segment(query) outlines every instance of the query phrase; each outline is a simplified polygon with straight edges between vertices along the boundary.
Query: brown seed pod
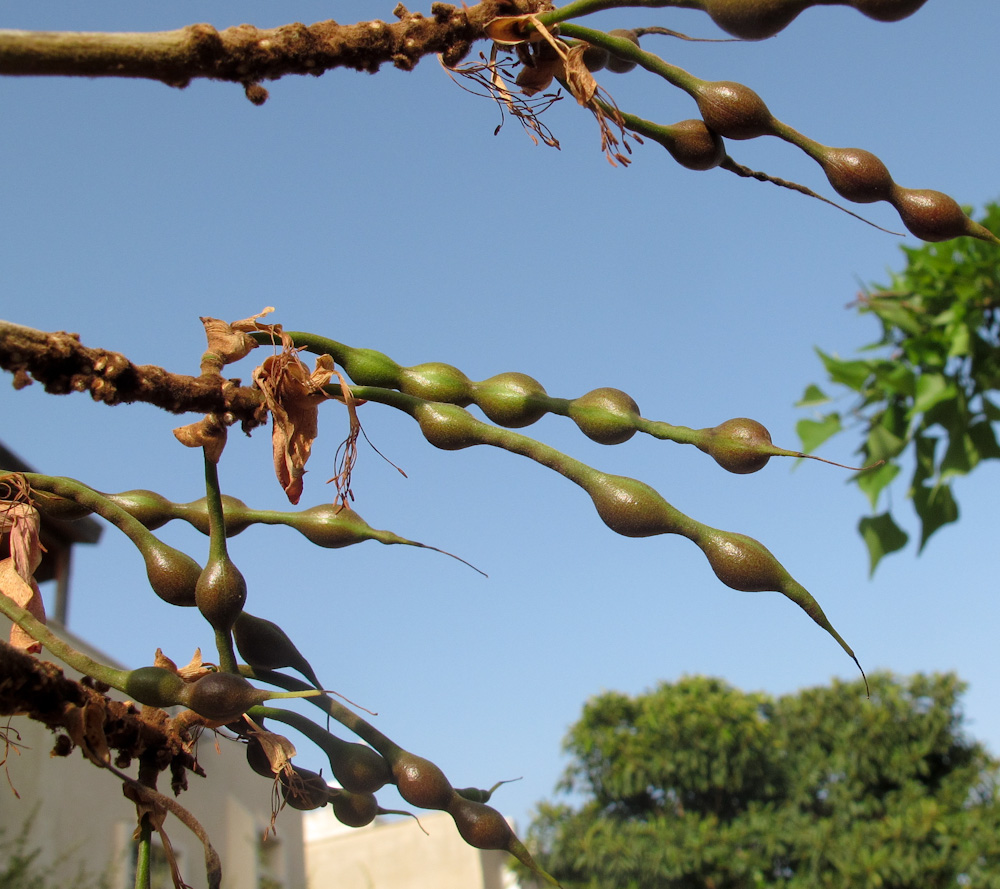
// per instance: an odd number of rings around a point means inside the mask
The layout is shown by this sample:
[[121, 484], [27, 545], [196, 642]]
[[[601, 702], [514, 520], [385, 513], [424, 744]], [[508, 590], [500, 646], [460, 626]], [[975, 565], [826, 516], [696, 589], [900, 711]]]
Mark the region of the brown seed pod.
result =
[[767, 463], [771, 455], [760, 451], [772, 445], [770, 433], [761, 423], [748, 418], [734, 418], [712, 428], [701, 430], [706, 436], [704, 441], [695, 443], [698, 449], [710, 455], [721, 466], [728, 471], [739, 474], [753, 473], [763, 468]]
[[275, 694], [256, 688], [243, 677], [232, 673], [216, 672], [205, 675], [193, 683], [184, 683], [180, 699], [176, 702], [182, 704], [209, 721], [220, 723], [227, 723], [236, 720], [252, 707], [262, 704]]
[[592, 73], [599, 71], [605, 68], [609, 60], [610, 54], [605, 48], [587, 44], [583, 54], [583, 62], [588, 71]]
[[[606, 66], [607, 70], [617, 74], [627, 73], [634, 69], [637, 64], [635, 61], [617, 56], [611, 51], [606, 62]], [[639, 47], [639, 38], [637, 34], [634, 30], [621, 29], [615, 29], [608, 32], [609, 36], [615, 37], [627, 40]]]
[[378, 813], [379, 806], [375, 796], [370, 793], [351, 793], [330, 787], [329, 792], [329, 801], [337, 820], [349, 827], [357, 828], [362, 827], [372, 822]]
[[721, 136], [711, 131], [702, 119], [688, 119], [669, 126], [670, 138], [660, 141], [678, 164], [686, 168], [698, 171], [703, 171], [715, 168], [724, 160], [726, 153], [725, 145]]
[[856, 203], [868, 203], [891, 199], [894, 184], [891, 175], [882, 161], [872, 153], [861, 149], [851, 148], [830, 148], [824, 150], [820, 158], [821, 165], [831, 185], [838, 194], [846, 199]]
[[308, 661], [299, 651], [287, 634], [274, 622], [240, 611], [233, 626], [234, 641], [239, 652], [246, 662], [256, 670], [273, 670], [285, 667], [289, 667], [301, 673], [319, 690], [322, 686]]
[[321, 748], [328, 758], [334, 778], [347, 791], [359, 794], [373, 793], [392, 781], [392, 774], [386, 760], [376, 751], [362, 744], [345, 741], [325, 731], [322, 736], [313, 739], [317, 746]]
[[745, 140], [771, 134], [773, 126], [773, 118], [765, 103], [756, 92], [745, 85], [729, 81], [702, 82], [697, 88], [695, 97], [703, 119], [708, 128], [723, 137], [738, 140]]
[[955, 200], [943, 193], [931, 190], [908, 189], [896, 186], [892, 196], [892, 202], [907, 229], [918, 238], [930, 242], [943, 241], [974, 233], [970, 225], [971, 221]]
[[804, 9], [809, 5], [809, 0], [703, 0], [703, 7], [717, 25], [731, 35], [747, 40], [762, 40], [773, 36], [786, 27]]
[[400, 795], [406, 802], [423, 809], [447, 810], [456, 795], [452, 786], [440, 768], [428, 760], [403, 750], [391, 762], [392, 775]]
[[246, 746], [246, 755], [247, 763], [254, 772], [264, 777], [270, 778], [274, 779], [275, 773], [270, 761], [261, 743], [252, 735], [248, 739]]
[[546, 413], [548, 396], [542, 384], [526, 374], [515, 372], [508, 372], [496, 375], [475, 385], [476, 403], [487, 417], [498, 425], [510, 428], [520, 428], [534, 423]]
[[331, 789], [321, 775], [295, 766], [290, 775], [282, 771], [279, 777], [283, 798], [290, 807], [302, 811], [314, 810], [325, 806], [330, 798]]
[[495, 809], [483, 803], [472, 801], [456, 795], [448, 807], [448, 812], [452, 817], [460, 834], [464, 841], [475, 848], [489, 850], [507, 850], [514, 834], [504, 817]]
[[231, 631], [245, 603], [247, 595], [247, 586], [243, 575], [227, 555], [221, 557], [211, 558], [202, 572], [195, 587], [195, 598], [197, 606], [204, 617], [217, 632], [227, 633]]
[[570, 402], [569, 415], [584, 434], [589, 438], [601, 444], [610, 445], [623, 443], [633, 437], [636, 431], [635, 420], [639, 418], [639, 408], [635, 401], [626, 393], [618, 389], [606, 387], [593, 390]]
[[892, 22], [900, 20], [913, 14], [923, 6], [926, 0], [850, 0], [850, 5], [858, 10], [868, 17], [883, 22]]

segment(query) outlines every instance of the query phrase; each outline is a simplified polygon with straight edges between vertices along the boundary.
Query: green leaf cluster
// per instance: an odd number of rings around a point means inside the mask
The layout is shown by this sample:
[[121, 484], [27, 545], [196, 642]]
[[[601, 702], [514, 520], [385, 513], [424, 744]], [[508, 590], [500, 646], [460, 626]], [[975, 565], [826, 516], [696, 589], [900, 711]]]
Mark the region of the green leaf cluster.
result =
[[[856, 311], [877, 317], [882, 335], [862, 350], [863, 357], [846, 360], [817, 350], [835, 394], [831, 397], [816, 384], [810, 384], [797, 405], [818, 412], [814, 418], [800, 420], [796, 428], [807, 454], [844, 429], [861, 431], [860, 451], [866, 464], [885, 461], [879, 468], [857, 475], [854, 479], [869, 501], [873, 515], [862, 519], [858, 528], [868, 548], [872, 573], [883, 556], [902, 549], [909, 539], [886, 506], [890, 486], [905, 466], [913, 468], [906, 494], [920, 521], [919, 552], [938, 529], [957, 520], [960, 511], [951, 485], [954, 478], [968, 474], [982, 461], [1000, 457], [995, 424], [1000, 418], [1000, 405], [995, 392], [1000, 386], [1000, 255], [984, 242], [965, 239], [904, 250], [907, 266], [886, 285], [877, 285], [857, 297]], [[991, 203], [980, 222], [991, 231], [1000, 233], [1000, 203]], [[822, 412], [818, 409], [846, 395], [854, 400], [848, 410]]]
[[779, 698], [739, 691], [716, 679], [692, 676], [636, 697], [607, 692], [589, 701], [564, 743], [572, 759], [559, 788], [584, 801], [575, 808], [563, 802], [541, 803], [529, 835], [540, 864], [569, 889], [669, 889], [771, 887], [892, 887], [896, 889], [933, 889], [948, 886], [1000, 887], [1000, 799], [997, 792], [998, 762], [962, 733], [959, 700], [965, 687], [953, 674], [917, 675], [901, 681], [885, 673], [872, 676], [870, 700], [859, 682], [813, 688]]

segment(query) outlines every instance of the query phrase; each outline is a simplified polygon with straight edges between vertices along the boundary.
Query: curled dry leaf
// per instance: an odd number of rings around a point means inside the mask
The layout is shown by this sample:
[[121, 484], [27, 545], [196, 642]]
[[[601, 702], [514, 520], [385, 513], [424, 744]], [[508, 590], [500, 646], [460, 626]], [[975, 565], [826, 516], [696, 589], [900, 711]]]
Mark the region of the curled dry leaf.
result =
[[203, 447], [208, 459], [215, 463], [219, 462], [227, 440], [227, 429], [224, 423], [214, 414], [208, 414], [197, 422], [173, 429], [173, 433], [179, 442], [188, 447]]
[[186, 682], [195, 682], [203, 676], [216, 670], [214, 665], [203, 662], [200, 647], [196, 649], [189, 663], [183, 667], [178, 668], [175, 662], [164, 654], [161, 649], [157, 647], [154, 658], [153, 665], [170, 671], [177, 674]]
[[253, 379], [263, 394], [267, 408], [272, 416], [272, 445], [276, 476], [291, 504], [297, 504], [302, 493], [305, 465], [310, 455], [312, 444], [318, 432], [318, 405], [328, 398], [323, 389], [334, 374], [333, 361], [329, 355], [322, 355], [317, 358], [315, 370], [310, 373], [286, 336], [282, 352], [267, 358], [254, 372]]
[[[11, 555], [0, 562], [0, 594], [7, 596], [44, 624], [46, 618], [43, 601], [34, 574], [41, 562], [43, 549], [40, 540], [40, 516], [36, 509], [24, 499], [28, 496], [26, 491], [18, 491], [16, 500], [0, 501], [0, 534], [8, 535]], [[10, 644], [16, 648], [34, 654], [41, 652], [43, 646], [15, 623], [10, 630]]]

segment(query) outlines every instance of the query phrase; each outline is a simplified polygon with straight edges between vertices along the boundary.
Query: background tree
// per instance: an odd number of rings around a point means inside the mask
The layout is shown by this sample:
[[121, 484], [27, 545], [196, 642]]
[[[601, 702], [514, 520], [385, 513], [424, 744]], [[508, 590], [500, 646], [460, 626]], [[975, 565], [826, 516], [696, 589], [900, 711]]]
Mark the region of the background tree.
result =
[[530, 831], [541, 862], [567, 886], [637, 889], [857, 886], [902, 889], [963, 885], [989, 887], [1000, 885], [1000, 797], [997, 792], [998, 762], [963, 732], [960, 705], [964, 685], [952, 674], [917, 675], [903, 680], [883, 673], [870, 678], [873, 697], [867, 702], [858, 683], [838, 683], [780, 697], [740, 691], [718, 680], [694, 676], [635, 697], [607, 692], [589, 701], [564, 742], [571, 760], [559, 789], [570, 794], [571, 803], [543, 803]]
[[[868, 548], [872, 573], [884, 555], [903, 549], [909, 537], [892, 516], [891, 485], [906, 465], [911, 474], [905, 493], [920, 521], [919, 552], [938, 529], [959, 519], [959, 508], [951, 483], [975, 469], [982, 461], [1000, 457], [994, 424], [1000, 419], [1000, 407], [991, 396], [1000, 385], [1000, 264], [993, 252], [966, 241], [904, 249], [907, 265], [887, 283], [862, 290], [854, 305], [860, 315], [872, 315], [879, 321], [880, 337], [862, 349], [861, 357], [846, 359], [818, 351], [836, 393], [830, 397], [819, 386], [810, 385], [798, 405], [814, 409], [848, 397], [856, 402], [845, 410], [827, 411], [817, 418], [800, 420], [798, 429], [804, 450], [811, 452], [840, 431], [861, 432], [860, 455], [865, 462], [886, 461], [881, 468], [854, 478], [877, 514], [861, 519], [858, 528]], [[981, 221], [984, 226], [1000, 232], [1000, 204], [990, 203]], [[877, 511], [888, 500], [888, 509]]]

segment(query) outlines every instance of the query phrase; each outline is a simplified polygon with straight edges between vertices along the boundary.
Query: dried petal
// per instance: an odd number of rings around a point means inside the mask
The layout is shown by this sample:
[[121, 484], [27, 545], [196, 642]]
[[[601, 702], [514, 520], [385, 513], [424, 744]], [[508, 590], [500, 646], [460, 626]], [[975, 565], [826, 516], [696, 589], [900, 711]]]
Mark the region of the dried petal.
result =
[[245, 332], [233, 329], [233, 326], [222, 320], [209, 317], [201, 317], [206, 335], [208, 347], [206, 353], [202, 356], [201, 367], [202, 374], [218, 374], [225, 365], [242, 359], [259, 344]]
[[215, 463], [219, 462], [227, 440], [227, 428], [215, 414], [208, 414], [197, 422], [173, 429], [173, 433], [178, 440], [187, 447], [203, 447], [208, 459]]
[[38, 512], [31, 504], [21, 501], [0, 501], [0, 533], [10, 533], [10, 550], [18, 574], [26, 581], [31, 580], [41, 561], [44, 548], [39, 541], [40, 517]]

